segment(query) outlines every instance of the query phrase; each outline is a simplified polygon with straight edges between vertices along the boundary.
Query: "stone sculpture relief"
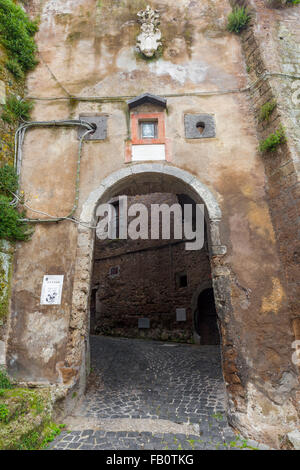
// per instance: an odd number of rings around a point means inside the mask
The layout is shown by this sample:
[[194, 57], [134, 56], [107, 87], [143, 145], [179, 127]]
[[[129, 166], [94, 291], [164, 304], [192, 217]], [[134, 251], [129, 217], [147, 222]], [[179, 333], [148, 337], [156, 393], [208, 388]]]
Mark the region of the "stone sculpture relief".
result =
[[148, 5], [144, 11], [140, 11], [137, 15], [141, 24], [141, 32], [137, 38], [137, 46], [141, 52], [143, 54], [147, 57], [153, 57], [159, 46], [163, 45], [160, 40], [161, 38], [161, 32], [158, 28], [159, 23], [160, 24], [158, 11], [153, 9]]

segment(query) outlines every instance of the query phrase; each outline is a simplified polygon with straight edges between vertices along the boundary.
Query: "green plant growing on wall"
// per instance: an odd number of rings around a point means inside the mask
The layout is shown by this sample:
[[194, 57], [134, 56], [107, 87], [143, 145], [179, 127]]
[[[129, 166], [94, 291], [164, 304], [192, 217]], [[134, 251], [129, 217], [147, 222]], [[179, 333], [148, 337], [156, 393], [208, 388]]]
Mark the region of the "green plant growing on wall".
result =
[[46, 448], [48, 444], [54, 440], [61, 432], [66, 426], [65, 424], [57, 424], [53, 422], [50, 422], [47, 426], [44, 431], [44, 438], [41, 444], [41, 448]]
[[24, 220], [25, 212], [20, 213], [16, 207], [12, 203], [16, 191], [18, 187], [18, 179], [14, 169], [10, 165], [6, 165], [0, 169], [0, 239], [5, 239], [11, 241], [27, 241], [31, 233], [29, 225]]
[[235, 7], [231, 13], [228, 16], [227, 30], [234, 33], [239, 34], [242, 30], [246, 28], [251, 18], [249, 11], [244, 7]]
[[30, 112], [34, 104], [30, 101], [26, 101], [19, 99], [14, 95], [10, 95], [6, 101], [6, 103], [3, 107], [2, 113], [1, 117], [3, 121], [7, 122], [9, 124], [15, 124], [21, 121], [28, 121], [30, 118]]
[[9, 413], [9, 411], [6, 405], [0, 403], [0, 423], [1, 421], [6, 423], [8, 419]]
[[9, 378], [7, 373], [5, 369], [2, 367], [0, 367], [0, 390], [7, 389], [12, 389], [13, 387], [13, 385]]
[[261, 107], [259, 115], [259, 121], [269, 121], [271, 115], [277, 104], [275, 100], [273, 100], [266, 103]]
[[[35, 67], [38, 62], [36, 58], [37, 47], [33, 37], [38, 29], [37, 22], [31, 21], [21, 7], [17, 5], [11, 0], [0, 0], [0, 42], [5, 48], [9, 56], [9, 59], [14, 61], [14, 69], [16, 72], [16, 62], [20, 66], [21, 70], [25, 73]], [[10, 62], [10, 67], [13, 65]]]
[[260, 151], [263, 152], [274, 152], [280, 144], [284, 143], [286, 140], [285, 132], [283, 127], [281, 127], [275, 131], [275, 133], [270, 134], [266, 139], [261, 141], [259, 147]]
[[65, 424], [57, 424], [51, 421], [52, 404], [51, 395], [47, 389], [33, 390], [18, 387], [16, 384], [9, 389], [0, 389], [0, 395], [1, 399], [0, 408], [0, 448], [3, 450], [39, 450], [47, 447], [50, 442], [65, 428]]
[[149, 57], [145, 55], [138, 49], [135, 50], [135, 56], [137, 60], [142, 60], [146, 62], [154, 62], [158, 60], [163, 57], [163, 47], [161, 44], [155, 52], [153, 56]]
[[18, 188], [18, 178], [15, 169], [10, 165], [6, 164], [2, 167], [0, 167], [0, 193], [5, 196], [10, 197], [12, 196], [12, 193], [16, 193], [16, 192]]
[[11, 201], [7, 196], [0, 195], [0, 238], [5, 239], [11, 241], [23, 241], [28, 240], [30, 233], [29, 235], [28, 228], [29, 230], [28, 224], [23, 221], [24, 213], [19, 213], [16, 208], [11, 205]]
[[7, 61], [6, 64], [5, 63], [7, 69], [13, 74], [16, 79], [20, 79], [24, 78], [24, 73], [21, 66], [20, 65], [16, 59], [12, 58]]

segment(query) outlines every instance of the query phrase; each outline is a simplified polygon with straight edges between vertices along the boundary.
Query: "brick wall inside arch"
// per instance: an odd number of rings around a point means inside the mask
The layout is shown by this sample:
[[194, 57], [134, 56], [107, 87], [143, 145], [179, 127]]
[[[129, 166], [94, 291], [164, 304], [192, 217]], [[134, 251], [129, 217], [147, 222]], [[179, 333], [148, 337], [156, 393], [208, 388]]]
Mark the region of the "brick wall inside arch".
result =
[[[100, 240], [96, 238], [95, 245], [94, 262], [91, 291], [91, 333], [133, 337], [143, 337], [161, 340], [194, 341], [194, 309], [192, 305], [192, 299], [197, 288], [201, 284], [211, 282], [211, 272], [208, 252], [206, 243], [201, 251], [186, 251], [184, 241], [172, 238], [168, 240]], [[128, 198], [128, 206], [137, 203], [142, 203], [149, 209], [152, 204], [166, 204], [171, 205], [178, 202], [176, 195], [165, 193], [155, 193], [150, 195], [134, 196]], [[186, 321], [178, 321], [178, 309], [184, 309], [186, 313]], [[149, 319], [149, 328], [139, 328], [139, 320], [145, 318]]]

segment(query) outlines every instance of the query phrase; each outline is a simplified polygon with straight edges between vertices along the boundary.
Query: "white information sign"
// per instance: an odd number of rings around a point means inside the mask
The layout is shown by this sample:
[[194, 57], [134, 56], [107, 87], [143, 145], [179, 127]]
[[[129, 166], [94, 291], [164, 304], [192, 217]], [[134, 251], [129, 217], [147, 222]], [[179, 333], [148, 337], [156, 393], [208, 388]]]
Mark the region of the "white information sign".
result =
[[41, 305], [61, 305], [62, 290], [64, 277], [63, 275], [44, 275], [41, 296], [41, 302], [40, 300]]

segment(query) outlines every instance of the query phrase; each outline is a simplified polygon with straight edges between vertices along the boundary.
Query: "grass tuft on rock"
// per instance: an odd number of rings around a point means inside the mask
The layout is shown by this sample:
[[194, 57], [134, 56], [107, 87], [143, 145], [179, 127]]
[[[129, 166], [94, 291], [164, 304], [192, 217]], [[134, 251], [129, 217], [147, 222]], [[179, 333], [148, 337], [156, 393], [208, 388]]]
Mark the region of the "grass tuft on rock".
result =
[[265, 121], [269, 121], [272, 113], [275, 108], [276, 108], [277, 104], [275, 100], [271, 100], [273, 101], [269, 101], [262, 106], [260, 110], [259, 116], [259, 120], [260, 122]]
[[229, 15], [228, 17], [227, 30], [236, 34], [238, 34], [247, 27], [248, 24], [251, 18], [249, 11], [244, 7], [234, 7], [232, 11]]
[[7, 99], [2, 111], [2, 115], [1, 116], [2, 120], [9, 124], [15, 124], [21, 121], [28, 121], [30, 118], [30, 113], [34, 104], [30, 101], [26, 101], [21, 99], [14, 95], [10, 95]]

